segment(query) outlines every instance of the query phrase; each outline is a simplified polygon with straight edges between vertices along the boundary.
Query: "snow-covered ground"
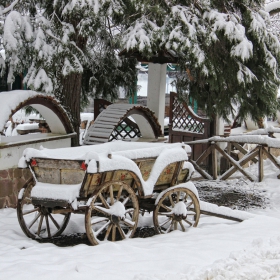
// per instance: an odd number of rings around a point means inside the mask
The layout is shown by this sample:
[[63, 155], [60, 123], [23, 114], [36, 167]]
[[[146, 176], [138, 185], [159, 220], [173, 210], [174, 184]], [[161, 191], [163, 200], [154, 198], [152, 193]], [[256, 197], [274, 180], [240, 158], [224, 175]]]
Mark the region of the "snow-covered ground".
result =
[[[71, 247], [58, 247], [50, 243], [39, 243], [26, 237], [22, 231], [18, 223], [15, 209], [0, 209], [0, 279], [99, 279], [167, 280], [186, 279], [280, 279], [280, 194], [279, 181], [276, 177], [279, 172], [270, 162], [265, 162], [265, 180], [260, 183], [252, 183], [247, 180], [243, 188], [262, 190], [270, 202], [265, 209], [252, 209], [248, 211], [254, 216], [240, 223], [208, 216], [201, 216], [200, 222], [197, 228], [192, 228], [185, 232], [175, 231], [166, 235], [157, 235], [147, 238], [135, 238], [114, 243], [110, 242], [95, 246], [90, 246], [82, 244]], [[73, 215], [65, 233], [84, 232], [84, 215]], [[140, 219], [140, 226], [152, 224], [152, 216], [147, 216]], [[251, 166], [251, 172], [256, 172], [256, 168]]]

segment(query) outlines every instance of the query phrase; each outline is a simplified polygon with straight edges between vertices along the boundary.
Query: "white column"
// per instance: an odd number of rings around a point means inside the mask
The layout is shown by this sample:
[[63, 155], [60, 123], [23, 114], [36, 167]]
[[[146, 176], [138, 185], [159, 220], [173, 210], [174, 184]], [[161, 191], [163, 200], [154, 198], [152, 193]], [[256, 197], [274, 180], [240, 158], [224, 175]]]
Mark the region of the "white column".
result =
[[165, 108], [166, 74], [166, 69], [167, 65], [165, 64], [157, 64], [149, 63], [148, 78], [148, 86], [147, 101], [147, 105], [149, 109], [155, 112], [155, 115], [158, 119], [160, 126], [161, 124], [162, 134], [164, 131], [164, 114]]

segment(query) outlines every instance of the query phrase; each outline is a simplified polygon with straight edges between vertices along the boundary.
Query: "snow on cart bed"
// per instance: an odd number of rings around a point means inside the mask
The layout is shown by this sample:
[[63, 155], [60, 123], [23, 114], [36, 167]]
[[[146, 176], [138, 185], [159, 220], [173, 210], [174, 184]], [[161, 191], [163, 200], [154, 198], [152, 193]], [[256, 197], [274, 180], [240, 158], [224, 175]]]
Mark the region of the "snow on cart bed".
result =
[[178, 147], [184, 146], [187, 153], [191, 153], [191, 147], [183, 143], [175, 143], [171, 144], [165, 143], [158, 143], [136, 142], [115, 141], [97, 145], [92, 145], [76, 147], [68, 148], [51, 149], [47, 149], [43, 148], [39, 150], [31, 148], [27, 148], [23, 153], [23, 157], [21, 161], [23, 160], [30, 161], [31, 158], [49, 158], [54, 159], [77, 160], [88, 160], [91, 155], [98, 154], [105, 154], [106, 156], [110, 153], [112, 153], [124, 156], [130, 159], [146, 158], [151, 157], [157, 157], [163, 150]]
[[[188, 160], [188, 156], [187, 153], [191, 151], [190, 147], [181, 143], [170, 144], [158, 143], [135, 143], [118, 141], [98, 145], [77, 147], [76, 148], [46, 149], [38, 150], [31, 148], [25, 150], [19, 163], [19, 167], [26, 167], [26, 161], [30, 161], [31, 158], [48, 158], [55, 159], [84, 160], [87, 164], [87, 172], [92, 173], [103, 172], [115, 170], [128, 170], [134, 172], [139, 178], [143, 188], [144, 195], [151, 195], [156, 182], [164, 168], [170, 164], [175, 162]], [[143, 178], [138, 166], [132, 159], [147, 158], [151, 158], [152, 157], [157, 157], [149, 177], [146, 181]], [[36, 189], [36, 197], [41, 198], [53, 198], [53, 195], [47, 186], [37, 182], [34, 192], [32, 190], [32, 196], [34, 196]], [[190, 176], [194, 170], [192, 165], [189, 162], [186, 166], [190, 170], [189, 175]], [[108, 154], [112, 154], [109, 159]], [[67, 195], [67, 197], [72, 197], [72, 195]], [[57, 185], [55, 186], [59, 187], [62, 185]]]

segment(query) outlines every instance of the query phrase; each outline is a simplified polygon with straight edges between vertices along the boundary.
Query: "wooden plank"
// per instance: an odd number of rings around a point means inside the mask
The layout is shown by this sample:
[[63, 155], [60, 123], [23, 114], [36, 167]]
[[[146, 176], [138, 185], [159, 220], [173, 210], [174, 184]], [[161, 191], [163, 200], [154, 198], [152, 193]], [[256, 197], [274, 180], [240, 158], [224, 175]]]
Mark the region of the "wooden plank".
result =
[[[245, 155], [248, 154], [249, 151], [248, 151], [242, 147], [239, 143], [233, 142], [232, 145], [234, 145], [241, 153]], [[255, 163], [256, 163], [259, 161], [255, 158], [254, 158], [251, 160]]]
[[44, 168], [63, 169], [81, 169], [81, 166], [80, 168], [82, 161], [80, 160], [72, 160], [54, 159], [49, 159], [35, 158], [38, 167], [40, 168]]
[[101, 122], [94, 122], [92, 126], [91, 125], [91, 129], [92, 127], [97, 128], [109, 129], [113, 129], [115, 126], [115, 124], [109, 124]]
[[34, 167], [33, 171], [34, 170], [36, 177], [39, 182], [45, 183], [60, 184], [60, 169], [52, 168], [44, 168]]
[[114, 116], [110, 117], [104, 117], [100, 115], [100, 118], [99, 116], [98, 121], [101, 121], [109, 123], [113, 123], [117, 124], [121, 119], [122, 118], [112, 117]]
[[120, 117], [125, 115], [127, 111], [128, 110], [105, 110], [104, 113], [102, 113], [103, 116], [114, 117], [114, 116], [116, 117]]
[[107, 138], [108, 139], [112, 132], [111, 130], [107, 132], [94, 131], [90, 132], [92, 131], [88, 131], [88, 137], [94, 137]]
[[85, 175], [85, 171], [83, 170], [76, 170], [66, 169], [62, 169], [61, 172], [61, 184], [78, 184], [82, 182]]

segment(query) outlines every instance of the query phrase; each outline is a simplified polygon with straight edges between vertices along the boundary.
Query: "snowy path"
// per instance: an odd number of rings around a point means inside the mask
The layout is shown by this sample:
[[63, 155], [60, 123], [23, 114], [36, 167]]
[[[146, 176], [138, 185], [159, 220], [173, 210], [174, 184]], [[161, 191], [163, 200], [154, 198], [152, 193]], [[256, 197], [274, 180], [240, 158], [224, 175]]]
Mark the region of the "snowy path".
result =
[[[0, 279], [36, 278], [41, 279], [91, 279], [94, 274], [94, 279], [135, 279], [139, 280], [156, 279], [195, 279], [195, 275], [200, 279], [206, 279], [207, 274], [214, 276], [226, 273], [226, 277], [221, 279], [239, 279], [235, 277], [245, 271], [249, 278], [238, 278], [241, 279], [257, 279], [252, 276], [265, 273], [269, 274], [278, 273], [276, 279], [280, 279], [280, 219], [259, 215], [240, 223], [209, 217], [202, 217], [198, 228], [193, 228], [186, 233], [176, 231], [166, 235], [159, 235], [145, 239], [137, 238], [115, 243], [108, 243], [94, 247], [85, 245], [63, 248], [50, 244], [40, 244], [25, 237], [17, 222], [15, 209], [1, 209], [0, 214]], [[70, 226], [67, 231], [78, 229], [83, 222], [83, 216], [76, 216], [71, 219]], [[273, 241], [273, 247], [268, 242], [272, 237]]]
[[[255, 280], [264, 279], [280, 279], [280, 189], [277, 170], [268, 161], [265, 166], [267, 176], [262, 183], [252, 183], [248, 181], [243, 188], [264, 190], [270, 203], [266, 209], [256, 209], [248, 212], [255, 214], [253, 217], [240, 223], [208, 216], [202, 216], [198, 228], [192, 228], [185, 233], [175, 231], [166, 235], [158, 235], [147, 238], [136, 238], [114, 243], [109, 242], [98, 246], [88, 246], [83, 244], [72, 247], [58, 247], [49, 243], [39, 243], [26, 237], [22, 231], [17, 221], [15, 209], [0, 209], [0, 280], [5, 279], [67, 279], [130, 280], [168, 280], [245, 279]], [[72, 215], [70, 222], [65, 233], [84, 232], [84, 217], [80, 215]], [[141, 226], [151, 224], [151, 216], [140, 219]]]

